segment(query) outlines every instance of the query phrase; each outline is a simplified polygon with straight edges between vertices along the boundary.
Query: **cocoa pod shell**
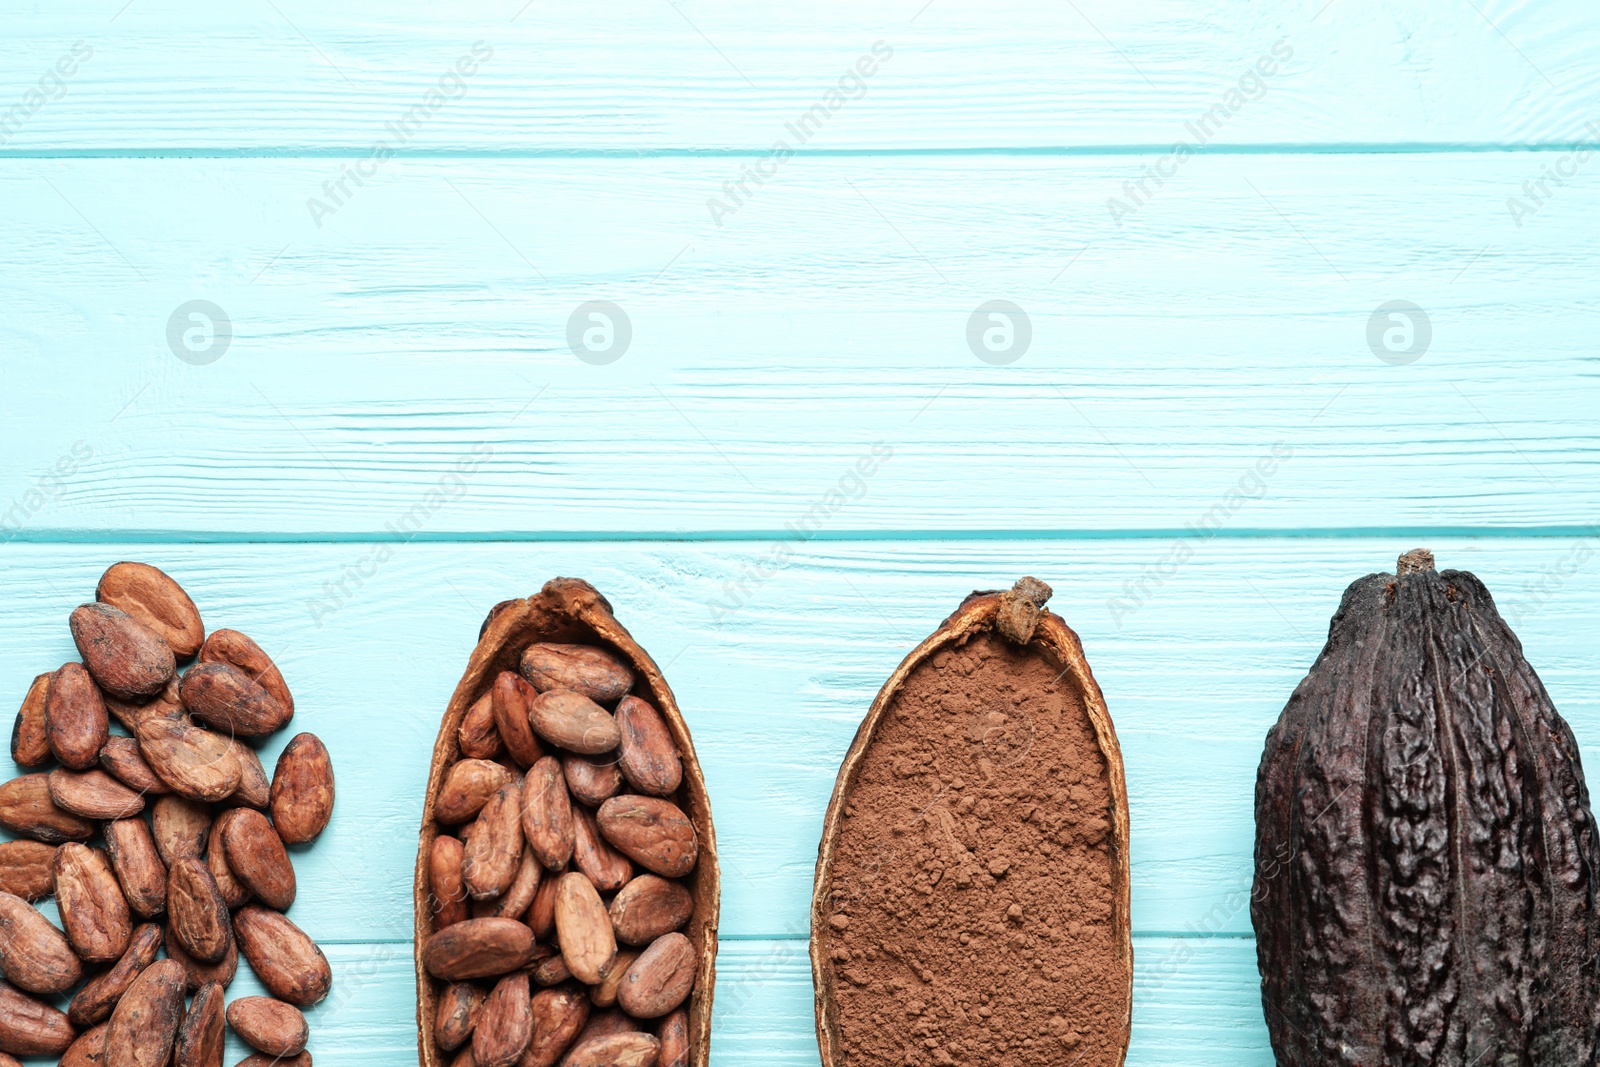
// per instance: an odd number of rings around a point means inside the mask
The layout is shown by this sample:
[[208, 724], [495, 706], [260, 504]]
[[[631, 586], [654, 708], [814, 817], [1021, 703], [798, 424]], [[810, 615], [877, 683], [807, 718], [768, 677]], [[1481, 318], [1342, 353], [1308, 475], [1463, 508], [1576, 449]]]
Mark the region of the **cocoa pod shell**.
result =
[[141, 795], [100, 769], [81, 772], [58, 769], [49, 773], [47, 785], [52, 799], [58, 807], [86, 819], [97, 820], [112, 820], [131, 817], [143, 811], [145, 803]]
[[506, 751], [521, 768], [530, 767], [544, 755], [543, 749], [533, 731], [529, 721], [529, 705], [538, 694], [521, 676], [511, 671], [502, 671], [497, 677], [491, 692], [491, 708], [497, 732]]
[[525, 847], [514, 880], [502, 895], [473, 903], [473, 917], [505, 917], [521, 919], [531, 905], [542, 881], [543, 869], [530, 850]]
[[613, 751], [620, 743], [620, 732], [612, 715], [589, 698], [569, 690], [551, 690], [537, 695], [529, 704], [529, 719], [535, 733], [542, 739], [562, 749], [583, 755], [597, 755]]
[[519, 921], [505, 918], [480, 918], [456, 923], [428, 937], [422, 951], [422, 963], [427, 973], [448, 982], [501, 976], [524, 966], [533, 960], [534, 938], [531, 930]]
[[271, 801], [271, 782], [257, 753], [247, 745], [236, 739], [230, 740], [240, 766], [241, 774], [239, 785], [227, 799], [229, 803], [241, 805], [260, 810], [267, 810]]
[[54, 890], [53, 861], [57, 846], [31, 840], [0, 842], [0, 892], [9, 893], [31, 902], [50, 896]]
[[439, 997], [433, 1033], [436, 1044], [446, 1052], [452, 1052], [466, 1044], [476, 1024], [477, 1016], [487, 994], [480, 986], [469, 982], [458, 982], [447, 985]]
[[193, 800], [210, 802], [224, 800], [238, 788], [242, 771], [230, 739], [223, 735], [204, 730], [179, 720], [151, 718], [140, 721], [136, 733], [141, 753], [153, 771], [178, 794]]
[[654, 1067], [659, 1057], [660, 1045], [658, 1039], [652, 1035], [640, 1032], [629, 1032], [578, 1041], [562, 1062], [562, 1067]]
[[227, 1022], [242, 1039], [260, 1052], [279, 1057], [294, 1056], [304, 1050], [309, 1038], [309, 1028], [304, 1014], [294, 1005], [269, 997], [255, 996], [236, 999], [226, 1007]]
[[479, 1012], [478, 1024], [474, 1029], [471, 1046], [475, 1067], [513, 1067], [527, 1048], [532, 1036], [532, 1019], [528, 974], [519, 972], [502, 977], [495, 985]]
[[657, 1067], [687, 1067], [689, 1056], [688, 1031], [688, 1013], [681, 1008], [669, 1014], [661, 1023], [657, 1031], [657, 1036], [660, 1043], [660, 1053]]
[[290, 720], [292, 713], [247, 673], [227, 663], [200, 663], [185, 672], [180, 683], [180, 697], [184, 707], [193, 717], [227, 735], [235, 737], [263, 737], [279, 729]]
[[590, 1005], [588, 999], [580, 992], [569, 988], [541, 989], [532, 996], [530, 1007], [533, 1025], [530, 1043], [517, 1067], [554, 1067], [583, 1029], [589, 1017]]
[[0, 971], [10, 983], [30, 993], [48, 995], [63, 993], [77, 983], [83, 975], [83, 968], [66, 936], [41, 913], [21, 898], [9, 893], [0, 893]]
[[0, 786], [0, 826], [14, 833], [48, 844], [59, 844], [66, 841], [84, 841], [92, 837], [95, 829], [93, 822], [67, 812], [56, 805], [50, 793], [47, 773], [34, 773], [21, 776]]
[[25, 768], [37, 768], [48, 762], [52, 754], [49, 740], [46, 713], [48, 693], [53, 673], [36, 676], [24, 698], [14, 724], [11, 745], [12, 760]]
[[185, 980], [182, 966], [169, 959], [155, 962], [142, 971], [118, 1002], [108, 1023], [105, 1057], [106, 1067], [167, 1067], [184, 1013]]
[[458, 729], [458, 741], [461, 754], [469, 758], [492, 759], [505, 751], [495, 723], [492, 692], [487, 692], [469, 708]]
[[141, 816], [105, 823], [104, 832], [108, 855], [131, 911], [143, 919], [164, 913], [166, 909], [167, 869], [149, 828]]
[[678, 930], [689, 920], [694, 907], [692, 895], [682, 884], [647, 873], [634, 878], [618, 892], [609, 905], [608, 911], [619, 943], [637, 946], [646, 945], [667, 933]]
[[230, 910], [236, 908], [251, 898], [251, 891], [235, 874], [228, 861], [224, 837], [227, 825], [247, 809], [230, 809], [221, 814], [212, 824], [208, 837], [205, 859], [225, 903]]
[[126, 951], [132, 938], [132, 924], [129, 908], [109, 859], [104, 851], [76, 843], [66, 843], [58, 849], [54, 862], [55, 891], [56, 901], [69, 942], [81, 960], [102, 963], [118, 960]]
[[601, 835], [594, 814], [585, 808], [576, 808], [574, 812], [574, 865], [602, 892], [617, 891], [633, 878], [633, 865], [626, 856], [611, 846]]
[[109, 715], [100, 689], [82, 664], [66, 663], [54, 674], [46, 695], [46, 730], [50, 750], [62, 764], [72, 770], [87, 770], [95, 766], [101, 749], [109, 737]]
[[549, 871], [563, 871], [571, 858], [575, 842], [574, 815], [560, 762], [555, 756], [546, 756], [535, 762], [524, 779], [521, 816], [524, 839], [538, 861]]
[[179, 859], [200, 857], [204, 855], [212, 819], [210, 810], [206, 805], [178, 795], [160, 797], [151, 807], [151, 827], [153, 839], [163, 864], [169, 867]]
[[167, 905], [168, 924], [177, 941], [187, 953], [201, 963], [216, 964], [225, 959], [231, 934], [228, 908], [208, 867], [202, 859], [184, 858], [169, 867]]
[[134, 929], [127, 949], [112, 967], [90, 979], [73, 998], [68, 1009], [68, 1018], [76, 1028], [82, 1029], [102, 1023], [109, 1018], [116, 1003], [138, 976], [156, 960], [162, 941], [162, 930], [158, 924], [146, 923]]
[[133, 737], [111, 736], [102, 747], [98, 760], [100, 767], [120, 782], [141, 795], [158, 796], [170, 793], [171, 789], [154, 771], [144, 759], [139, 749], [137, 740]]
[[[103, 1067], [104, 1063], [106, 1034], [108, 1029], [108, 1023], [102, 1023], [80, 1034], [65, 1051], [58, 1063], [58, 1067]], [[13, 1064], [6, 1064], [0, 1060], [2, 1067], [13, 1067]]]
[[219, 629], [208, 637], [199, 654], [201, 664], [226, 664], [242, 672], [263, 688], [292, 717], [295, 707], [293, 696], [276, 664], [254, 640], [241, 632], [229, 629]]
[[562, 956], [572, 974], [585, 984], [594, 985], [600, 982], [617, 952], [617, 946], [609, 917], [594, 884], [583, 873], [571, 872], [561, 876], [555, 902], [555, 925]]
[[516, 778], [515, 773], [490, 760], [466, 758], [452, 765], [446, 776], [434, 805], [434, 817], [441, 825], [454, 825], [472, 820], [496, 791]]
[[261, 902], [279, 911], [287, 911], [296, 897], [296, 876], [286, 848], [274, 827], [260, 812], [247, 808], [231, 809], [221, 835], [229, 871]]
[[537, 691], [568, 690], [579, 693], [593, 701], [606, 704], [616, 701], [632, 688], [635, 674], [623, 660], [604, 649], [595, 646], [544, 642], [531, 645], [524, 651], [520, 661], [521, 673]]
[[239, 956], [237, 938], [230, 938], [227, 953], [221, 962], [213, 964], [203, 963], [187, 953], [175, 938], [169, 925], [165, 935], [164, 946], [168, 958], [177, 961], [184, 970], [187, 990], [192, 993], [214, 982], [226, 989], [236, 976]]
[[270, 806], [273, 823], [284, 843], [301, 844], [315, 839], [331, 821], [335, 799], [335, 783], [331, 758], [325, 746], [316, 735], [307, 732], [295, 735], [279, 755], [272, 782]]
[[136, 733], [138, 724], [148, 718], [170, 719], [188, 721], [188, 715], [183, 709], [179, 695], [179, 679], [176, 674], [162, 690], [153, 697], [134, 701], [124, 700], [111, 695], [104, 695], [104, 702], [109, 714], [132, 733]]
[[263, 984], [273, 996], [299, 1007], [306, 1007], [324, 998], [331, 987], [332, 977], [328, 961], [318, 946], [287, 917], [254, 904], [247, 904], [235, 914], [234, 926], [241, 952]]
[[698, 841], [693, 824], [685, 813], [674, 804], [662, 798], [622, 794], [607, 801], [599, 808], [596, 818], [601, 835], [619, 851], [652, 872], [667, 878], [683, 877], [692, 871], [698, 858]]
[[637, 951], [620, 949], [605, 968], [599, 983], [589, 989], [590, 1001], [598, 1008], [616, 1007], [618, 990], [628, 970], [641, 954]]
[[0, 1052], [20, 1056], [60, 1055], [74, 1042], [75, 1033], [66, 1015], [52, 1006], [25, 994], [0, 980]]
[[205, 638], [204, 626], [199, 612], [188, 595], [176, 581], [159, 569], [143, 563], [120, 562], [105, 570], [97, 587], [95, 599], [122, 611], [159, 636], [172, 650], [177, 660], [188, 661], [198, 653]]
[[618, 1005], [637, 1019], [653, 1019], [666, 1015], [683, 1003], [692, 989], [697, 969], [697, 953], [692, 943], [681, 933], [673, 932], [660, 937], [641, 953], [622, 977], [616, 993]]
[[569, 754], [563, 754], [562, 763], [564, 776], [571, 795], [580, 802], [591, 807], [596, 807], [622, 790], [624, 783], [622, 772], [615, 753], [593, 758]]
[[495, 898], [504, 893], [515, 877], [524, 851], [521, 824], [521, 782], [514, 781], [498, 789], [481, 811], [465, 844], [463, 863], [463, 880], [469, 894], [475, 900]]
[[101, 602], [80, 605], [71, 614], [69, 623], [73, 638], [85, 667], [101, 690], [120, 698], [132, 701], [152, 697], [163, 689], [176, 673], [176, 659], [172, 649], [160, 635], [122, 610]]
[[224, 986], [217, 982], [208, 982], [198, 989], [177, 1033], [172, 1067], [221, 1067], [225, 1050], [225, 1027]]
[[447, 835], [441, 835], [433, 842], [429, 866], [430, 888], [430, 907], [433, 915], [432, 930], [439, 930], [470, 918], [470, 900], [462, 876], [464, 847], [460, 839]]
[[677, 790], [682, 780], [682, 762], [666, 722], [652, 705], [640, 698], [631, 695], [622, 697], [616, 708], [615, 717], [620, 732], [619, 767], [627, 782], [638, 792], [666, 798]]

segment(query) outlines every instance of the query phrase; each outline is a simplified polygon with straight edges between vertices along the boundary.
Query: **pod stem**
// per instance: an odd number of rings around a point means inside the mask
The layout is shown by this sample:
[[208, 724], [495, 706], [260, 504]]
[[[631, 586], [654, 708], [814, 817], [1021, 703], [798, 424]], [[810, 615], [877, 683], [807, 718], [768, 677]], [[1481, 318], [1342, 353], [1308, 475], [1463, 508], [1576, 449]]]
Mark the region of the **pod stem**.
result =
[[1423, 573], [1432, 572], [1436, 569], [1434, 555], [1430, 550], [1423, 548], [1417, 548], [1404, 553], [1398, 558], [1397, 567], [1397, 575], [1401, 577], [1414, 573]]
[[1011, 589], [1001, 594], [1001, 605], [996, 615], [995, 624], [1003, 636], [1017, 644], [1026, 644], [1032, 637], [1045, 604], [1054, 592], [1049, 585], [1033, 577], [1025, 576], [1017, 581]]

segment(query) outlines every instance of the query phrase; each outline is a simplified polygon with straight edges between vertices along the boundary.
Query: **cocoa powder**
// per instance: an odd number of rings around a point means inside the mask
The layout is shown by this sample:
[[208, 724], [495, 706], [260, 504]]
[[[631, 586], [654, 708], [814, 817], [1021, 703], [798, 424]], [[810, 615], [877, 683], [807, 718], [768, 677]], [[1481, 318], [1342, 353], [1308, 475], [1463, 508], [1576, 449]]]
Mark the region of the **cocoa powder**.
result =
[[1121, 1062], [1123, 1013], [1117, 959], [1111, 841], [1112, 796], [1107, 764], [1074, 681], [1035, 653], [987, 632], [936, 654], [907, 678], [863, 760], [846, 804], [833, 863], [824, 949], [835, 963], [837, 1016], [845, 1064], [980, 1064], [1014, 1067], [1110, 1067]]

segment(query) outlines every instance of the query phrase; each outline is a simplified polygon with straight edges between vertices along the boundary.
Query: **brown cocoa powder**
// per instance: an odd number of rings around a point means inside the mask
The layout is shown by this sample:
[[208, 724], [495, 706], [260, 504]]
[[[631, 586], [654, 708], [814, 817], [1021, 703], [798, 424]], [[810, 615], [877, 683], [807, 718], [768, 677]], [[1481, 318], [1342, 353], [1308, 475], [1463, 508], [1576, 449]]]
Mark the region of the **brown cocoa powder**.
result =
[[936, 654], [908, 677], [866, 754], [846, 805], [832, 867], [825, 949], [835, 964], [836, 1013], [845, 1065], [980, 1064], [1014, 1067], [1113, 1067], [1121, 1060], [1123, 1011], [1117, 961], [1111, 840], [1112, 797], [1107, 764], [1074, 682], [1040, 656], [989, 632]]

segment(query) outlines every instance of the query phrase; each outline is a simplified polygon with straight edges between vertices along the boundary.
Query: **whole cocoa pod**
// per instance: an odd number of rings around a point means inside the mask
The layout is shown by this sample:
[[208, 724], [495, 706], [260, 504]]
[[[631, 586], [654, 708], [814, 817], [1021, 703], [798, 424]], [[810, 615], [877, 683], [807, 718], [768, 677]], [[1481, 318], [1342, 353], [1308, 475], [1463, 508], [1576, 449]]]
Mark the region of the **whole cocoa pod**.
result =
[[299, 1007], [306, 1007], [323, 999], [329, 991], [332, 981], [331, 969], [321, 949], [287, 917], [254, 904], [247, 904], [235, 914], [233, 924], [240, 950], [264, 985], [273, 996]]
[[137, 700], [153, 696], [164, 688], [177, 671], [173, 649], [154, 631], [125, 612], [106, 604], [91, 603], [80, 606], [72, 612], [69, 623], [73, 638], [87, 670], [102, 691], [126, 700]]
[[206, 636], [200, 614], [191, 599], [178, 583], [158, 568], [143, 563], [121, 562], [106, 569], [96, 589], [96, 599], [124, 612], [154, 632], [166, 642], [178, 660], [188, 661], [197, 654]]
[[285, 844], [303, 844], [316, 838], [329, 824], [334, 806], [335, 786], [331, 758], [325, 746], [313, 733], [301, 733], [292, 739], [280, 754], [272, 780], [270, 805], [274, 826]]
[[1593, 963], [1600, 944], [1600, 847], [1575, 741], [1483, 584], [1467, 571], [1435, 571], [1431, 554], [1418, 549], [1401, 557], [1398, 572], [1362, 577], [1346, 589], [1323, 650], [1268, 735], [1256, 790], [1256, 869], [1251, 904], [1267, 1025], [1279, 1065], [1427, 1064], [1432, 1066], [1588, 1064], [1600, 1054], [1600, 975]]
[[109, 737], [109, 715], [100, 689], [82, 664], [68, 662], [56, 672], [51, 681], [46, 697], [46, 732], [50, 749], [63, 765], [73, 770], [87, 770], [95, 766], [101, 749]]

